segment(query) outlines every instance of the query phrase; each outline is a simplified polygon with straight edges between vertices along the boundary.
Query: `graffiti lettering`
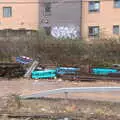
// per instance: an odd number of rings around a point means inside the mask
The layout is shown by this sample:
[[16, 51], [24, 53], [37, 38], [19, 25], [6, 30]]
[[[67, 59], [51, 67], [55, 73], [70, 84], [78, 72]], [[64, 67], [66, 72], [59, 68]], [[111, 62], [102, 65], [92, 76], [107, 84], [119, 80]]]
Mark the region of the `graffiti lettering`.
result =
[[52, 28], [51, 33], [53, 37], [60, 38], [69, 38], [74, 39], [79, 37], [79, 27], [71, 26], [56, 26]]

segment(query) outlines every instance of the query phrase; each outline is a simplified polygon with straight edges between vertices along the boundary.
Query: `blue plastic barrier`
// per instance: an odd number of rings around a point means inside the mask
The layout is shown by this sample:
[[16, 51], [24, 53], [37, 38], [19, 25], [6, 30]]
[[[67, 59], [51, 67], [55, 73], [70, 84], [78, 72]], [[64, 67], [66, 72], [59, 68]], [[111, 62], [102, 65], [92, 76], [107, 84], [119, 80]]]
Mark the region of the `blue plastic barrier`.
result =
[[104, 68], [92, 68], [92, 73], [96, 75], [107, 75], [111, 73], [117, 73], [119, 71], [116, 69]]
[[45, 70], [43, 71], [33, 71], [32, 74], [32, 78], [35, 79], [42, 79], [55, 78], [56, 76], [56, 70]]
[[70, 74], [74, 74], [78, 71], [80, 71], [80, 68], [67, 67], [57, 67], [56, 69], [56, 73], [59, 75]]
[[20, 57], [16, 57], [16, 62], [23, 64], [27, 64], [33, 61], [31, 58], [24, 56], [18, 56]]

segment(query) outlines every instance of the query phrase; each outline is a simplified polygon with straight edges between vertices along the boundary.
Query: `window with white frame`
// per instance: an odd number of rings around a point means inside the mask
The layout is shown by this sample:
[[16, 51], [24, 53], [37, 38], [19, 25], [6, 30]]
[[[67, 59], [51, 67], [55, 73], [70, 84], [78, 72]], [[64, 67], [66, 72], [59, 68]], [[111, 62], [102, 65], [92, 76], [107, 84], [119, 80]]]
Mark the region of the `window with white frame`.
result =
[[92, 37], [96, 36], [99, 36], [99, 26], [90, 26], [88, 27], [89, 31], [89, 36], [94, 36]]
[[3, 7], [3, 17], [12, 17], [12, 7]]
[[120, 0], [114, 0], [114, 7], [116, 8], [120, 8]]
[[100, 1], [89, 1], [89, 9], [88, 7], [89, 11], [90, 12], [96, 12], [100, 11]]
[[119, 35], [118, 34], [120, 33], [120, 29], [119, 25], [114, 25], [113, 28], [113, 34]]

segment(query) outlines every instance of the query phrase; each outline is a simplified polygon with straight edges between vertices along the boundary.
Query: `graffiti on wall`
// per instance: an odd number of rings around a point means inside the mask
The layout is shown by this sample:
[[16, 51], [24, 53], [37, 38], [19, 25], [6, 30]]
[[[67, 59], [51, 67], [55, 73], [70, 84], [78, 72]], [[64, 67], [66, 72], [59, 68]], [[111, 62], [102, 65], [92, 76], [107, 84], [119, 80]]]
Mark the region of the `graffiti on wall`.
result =
[[51, 31], [51, 35], [56, 38], [69, 38], [74, 39], [79, 37], [80, 36], [79, 32], [80, 34], [80, 28], [75, 26], [55, 26], [53, 27], [52, 27]]

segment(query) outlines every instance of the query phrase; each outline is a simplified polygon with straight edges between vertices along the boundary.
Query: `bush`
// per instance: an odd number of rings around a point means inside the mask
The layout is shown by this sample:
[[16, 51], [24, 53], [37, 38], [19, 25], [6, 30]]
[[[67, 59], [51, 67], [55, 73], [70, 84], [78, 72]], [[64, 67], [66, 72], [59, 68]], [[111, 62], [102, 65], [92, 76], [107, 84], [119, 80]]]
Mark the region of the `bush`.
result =
[[31, 34], [28, 38], [28, 36], [25, 36], [24, 41], [22, 38], [18, 40], [14, 41], [12, 41], [12, 37], [10, 37], [9, 41], [0, 41], [0, 61], [11, 61], [13, 56], [18, 56], [23, 55], [31, 57], [34, 59], [39, 59], [40, 63], [43, 64], [48, 64], [67, 65], [67, 66], [72, 65], [77, 66], [82, 64], [83, 65], [88, 65], [86, 64], [92, 65], [105, 66], [109, 66], [114, 63], [119, 63], [120, 61], [120, 54], [119, 39], [115, 39], [103, 40], [105, 39], [95, 41], [95, 40], [91, 43], [87, 42], [83, 40], [79, 40], [63, 39], [58, 40], [50, 36], [47, 36], [44, 34], [45, 33], [40, 31], [33, 36]]

